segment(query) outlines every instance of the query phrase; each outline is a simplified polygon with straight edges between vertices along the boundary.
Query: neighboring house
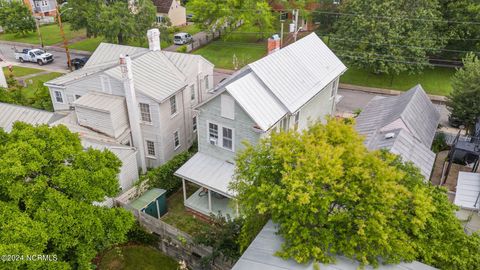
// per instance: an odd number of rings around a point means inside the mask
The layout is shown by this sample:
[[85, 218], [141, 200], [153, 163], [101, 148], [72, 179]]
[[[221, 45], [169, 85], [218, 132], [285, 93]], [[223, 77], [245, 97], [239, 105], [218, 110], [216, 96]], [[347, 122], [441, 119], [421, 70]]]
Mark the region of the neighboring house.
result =
[[[331, 264], [315, 263], [311, 261], [305, 264], [300, 264], [291, 259], [285, 260], [275, 255], [275, 254], [281, 247], [284, 241], [282, 237], [277, 234], [277, 226], [270, 220], [263, 228], [246, 250], [241, 257], [233, 267], [232, 270], [283, 270], [287, 269], [292, 270], [312, 270], [316, 269], [327, 270], [353, 270], [360, 269], [360, 265], [358, 261], [351, 260], [343, 256], [335, 256], [335, 262]], [[367, 265], [364, 269], [371, 270], [375, 269], [382, 270], [435, 270], [436, 268], [415, 261], [410, 263], [401, 263], [393, 265], [380, 265], [376, 268]]]
[[386, 149], [393, 153], [401, 156], [404, 161], [411, 161], [418, 167], [427, 180], [429, 180], [435, 159], [435, 154], [430, 150], [439, 123], [440, 115], [421, 86], [417, 85], [408, 91], [398, 96], [384, 97], [374, 97], [356, 119], [356, 129], [361, 135], [365, 136], [365, 145], [369, 150]]
[[56, 16], [57, 3], [56, 0], [23, 0], [24, 2], [30, 9], [35, 16], [41, 16], [39, 17], [50, 16]]
[[116, 155], [122, 162], [122, 166], [118, 175], [120, 187], [125, 190], [131, 187], [134, 181], [138, 179], [138, 170], [136, 162], [136, 152], [132, 147], [128, 147], [114, 142], [106, 136], [79, 126], [74, 120], [76, 114], [72, 113], [67, 115], [49, 112], [26, 107], [3, 103], [0, 103], [0, 128], [3, 128], [6, 132], [10, 132], [15, 122], [22, 122], [33, 125], [51, 125], [49, 126], [65, 125], [71, 132], [79, 134], [81, 140], [82, 146], [86, 149], [90, 147], [100, 150], [108, 149]]
[[173, 26], [179, 26], [187, 24], [186, 17], [186, 8], [182, 6], [180, 1], [176, 0], [152, 0], [157, 9], [157, 23], [161, 23], [165, 22], [165, 18], [169, 18], [170, 21]]
[[158, 28], [148, 31], [150, 49], [104, 43], [100, 44], [83, 68], [45, 83], [49, 88], [55, 112], [74, 112], [75, 125], [100, 133], [114, 143], [136, 147], [138, 165], [144, 172], [146, 167], [156, 167], [168, 161], [175, 155], [188, 149], [196, 138], [197, 119], [192, 108], [206, 99], [213, 85], [213, 65], [202, 57], [197, 55], [161, 51]]
[[198, 137], [199, 151], [174, 174], [182, 178], [185, 192], [185, 180], [202, 186], [190, 197], [184, 192], [185, 206], [196, 213], [206, 216], [219, 211], [223, 214], [236, 215], [238, 210], [231, 206], [230, 200], [236, 196], [228, 187], [232, 179], [235, 166], [234, 162], [236, 153], [244, 147], [243, 140], [255, 145], [263, 137], [273, 131], [292, 129], [301, 130], [318, 121], [322, 121], [334, 112], [339, 77], [347, 68], [322, 41], [317, 35], [313, 33], [300, 40], [245, 67], [217, 86], [213, 97], [198, 106]]

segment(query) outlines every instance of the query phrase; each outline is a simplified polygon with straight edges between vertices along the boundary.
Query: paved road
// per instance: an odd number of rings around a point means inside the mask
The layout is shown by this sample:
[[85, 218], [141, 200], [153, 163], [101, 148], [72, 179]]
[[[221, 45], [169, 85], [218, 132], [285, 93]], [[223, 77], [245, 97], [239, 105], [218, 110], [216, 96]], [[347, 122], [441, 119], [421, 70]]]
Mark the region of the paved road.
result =
[[[359, 91], [355, 91], [343, 89], [339, 89], [338, 94], [342, 96], [341, 100], [337, 105], [337, 113], [351, 113], [358, 109], [363, 109], [371, 99], [375, 96], [380, 95], [378, 94], [368, 93]], [[435, 104], [441, 115], [440, 122], [441, 126], [448, 126], [448, 117], [449, 113], [445, 105]]]
[[[54, 61], [51, 63], [40, 67], [37, 63], [21, 63], [16, 60], [14, 56], [14, 50], [21, 50], [25, 48], [36, 48], [38, 47], [33, 45], [29, 47], [16, 46], [15, 48], [11, 45], [4, 44], [0, 43], [0, 59], [4, 59], [2, 62], [12, 63], [10, 64], [21, 66], [43, 69], [48, 71], [52, 71], [66, 73], [68, 70], [67, 62], [67, 58], [65, 52], [61, 52], [49, 50], [51, 51], [48, 51], [54, 55]], [[78, 57], [84, 57], [81, 55], [71, 53], [71, 59]]]

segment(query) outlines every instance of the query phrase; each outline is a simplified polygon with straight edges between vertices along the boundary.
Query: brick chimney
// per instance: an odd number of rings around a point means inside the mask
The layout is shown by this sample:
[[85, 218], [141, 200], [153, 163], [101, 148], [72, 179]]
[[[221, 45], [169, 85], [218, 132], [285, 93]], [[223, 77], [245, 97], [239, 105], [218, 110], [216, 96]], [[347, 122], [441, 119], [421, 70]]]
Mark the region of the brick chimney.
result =
[[280, 50], [280, 39], [278, 35], [276, 34], [274, 35], [268, 39], [267, 48], [268, 54], [270, 54], [279, 50]]
[[161, 50], [160, 39], [160, 33], [159, 29], [155, 28], [154, 28], [147, 31], [148, 42], [149, 44], [149, 49], [152, 51], [159, 51]]
[[146, 172], [145, 150], [140, 124], [140, 117], [139, 106], [136, 97], [133, 78], [132, 63], [131, 58], [127, 55], [120, 55], [120, 65], [122, 77], [124, 85], [125, 93], [128, 115], [132, 137], [133, 145], [137, 151], [137, 162], [138, 166], [142, 169], [142, 173]]

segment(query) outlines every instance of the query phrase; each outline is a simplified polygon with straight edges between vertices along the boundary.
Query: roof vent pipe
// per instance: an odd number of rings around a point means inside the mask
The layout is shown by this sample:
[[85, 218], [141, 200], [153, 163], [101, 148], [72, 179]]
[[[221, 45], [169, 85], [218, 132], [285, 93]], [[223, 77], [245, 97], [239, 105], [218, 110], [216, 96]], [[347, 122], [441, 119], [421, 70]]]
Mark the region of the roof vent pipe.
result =
[[123, 81], [124, 85], [127, 108], [131, 132], [132, 134], [133, 145], [137, 151], [137, 164], [141, 169], [143, 174], [146, 170], [145, 149], [142, 136], [140, 124], [140, 116], [138, 103], [136, 97], [134, 85], [132, 67], [132, 63], [131, 58], [127, 55], [120, 55], [120, 67]]
[[391, 132], [386, 134], [385, 135], [385, 139], [391, 139], [395, 137], [395, 133]]
[[159, 29], [155, 28], [154, 28], [147, 31], [147, 36], [149, 44], [149, 50], [152, 51], [159, 51], [161, 50], [160, 39], [160, 33]]

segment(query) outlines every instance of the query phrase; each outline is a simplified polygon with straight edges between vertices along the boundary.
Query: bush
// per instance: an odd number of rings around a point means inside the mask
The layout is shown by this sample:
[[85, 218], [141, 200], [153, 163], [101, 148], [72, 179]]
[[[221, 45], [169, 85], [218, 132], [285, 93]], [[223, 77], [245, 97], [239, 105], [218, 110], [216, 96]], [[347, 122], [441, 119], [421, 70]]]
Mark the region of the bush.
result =
[[158, 238], [154, 235], [148, 232], [140, 225], [138, 221], [137, 221], [127, 234], [128, 240], [131, 242], [135, 242], [135, 243], [147, 245], [154, 246], [158, 243]]
[[185, 45], [183, 45], [179, 47], [176, 49], [177, 52], [182, 53], [186, 53], [187, 51], [187, 46]]
[[163, 165], [153, 169], [147, 172], [142, 178], [147, 181], [150, 187], [160, 188], [166, 190], [168, 195], [174, 193], [182, 184], [181, 178], [174, 176], [174, 172], [180, 168], [193, 154], [192, 152], [185, 152], [180, 154], [179, 154]]
[[446, 142], [446, 135], [443, 133], [437, 133], [432, 143], [432, 150], [434, 153], [438, 153], [444, 150], [450, 149]]

